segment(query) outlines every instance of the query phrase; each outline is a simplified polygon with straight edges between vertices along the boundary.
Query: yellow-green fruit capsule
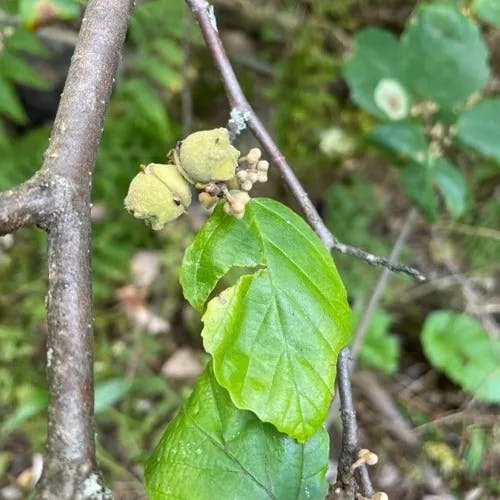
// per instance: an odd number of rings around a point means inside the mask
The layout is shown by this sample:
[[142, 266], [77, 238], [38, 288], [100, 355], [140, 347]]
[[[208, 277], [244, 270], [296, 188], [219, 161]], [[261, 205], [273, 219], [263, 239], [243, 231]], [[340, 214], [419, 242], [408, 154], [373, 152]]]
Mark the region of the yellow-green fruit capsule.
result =
[[155, 230], [160, 230], [169, 222], [175, 219], [185, 212], [191, 203], [191, 191], [189, 185], [174, 165], [148, 164], [132, 181], [129, 190], [124, 202], [126, 208], [137, 218], [142, 219]]
[[210, 182], [225, 181], [232, 179], [235, 175], [235, 171], [240, 152], [230, 144], [228, 129], [222, 128], [218, 128], [212, 130], [195, 132], [182, 141], [175, 151], [176, 162], [179, 169], [186, 179], [193, 183], [200, 183], [205, 184]]

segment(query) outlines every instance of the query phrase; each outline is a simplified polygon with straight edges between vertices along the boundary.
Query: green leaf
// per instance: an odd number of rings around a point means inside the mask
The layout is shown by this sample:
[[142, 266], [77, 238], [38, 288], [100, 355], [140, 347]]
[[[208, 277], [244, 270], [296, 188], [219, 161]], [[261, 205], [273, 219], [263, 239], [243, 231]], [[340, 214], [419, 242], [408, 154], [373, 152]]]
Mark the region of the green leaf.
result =
[[0, 75], [0, 115], [3, 115], [17, 123], [21, 124], [25, 122], [27, 118], [20, 102], [11, 83], [2, 77]]
[[478, 426], [471, 426], [468, 430], [469, 438], [469, 443], [464, 452], [464, 460], [468, 470], [472, 472], [477, 472], [481, 467], [484, 458], [488, 448], [487, 443], [487, 436], [483, 430]]
[[324, 420], [333, 392], [336, 359], [339, 351], [345, 344], [350, 333], [350, 313], [345, 290], [329, 253], [302, 218], [278, 202], [267, 199], [254, 199], [247, 206], [244, 219], [238, 220], [224, 213], [221, 206], [217, 208], [186, 252], [181, 270], [181, 282], [185, 296], [195, 308], [201, 309], [220, 278], [234, 267], [264, 267], [257, 272], [243, 276], [237, 283], [211, 300], [203, 317], [204, 327], [202, 334], [205, 348], [213, 356], [215, 374], [219, 383], [228, 390], [236, 407], [253, 410], [261, 420], [272, 423], [280, 430], [303, 442], [316, 431]]
[[80, 12], [80, 0], [20, 0], [19, 9], [19, 14], [21, 19], [26, 26], [31, 29], [36, 28], [39, 24], [47, 19], [55, 19], [70, 20], [78, 16]]
[[409, 109], [410, 99], [405, 79], [403, 66], [404, 56], [400, 42], [394, 35], [387, 31], [376, 28], [369, 28], [359, 32], [354, 39], [354, 51], [345, 64], [343, 69], [343, 73], [351, 89], [353, 100], [360, 106], [374, 115], [384, 119], [391, 118], [390, 114], [376, 100], [376, 90], [385, 82], [394, 82], [400, 86], [401, 94], [402, 117], [406, 116]]
[[474, 0], [472, 4], [472, 8], [480, 19], [493, 25], [500, 26], [500, 2], [497, 0]]
[[444, 158], [438, 158], [434, 161], [433, 170], [433, 174], [435, 183], [443, 195], [447, 209], [453, 217], [458, 218], [464, 213], [466, 207], [467, 195], [467, 185], [464, 176], [454, 165]]
[[129, 101], [129, 108], [133, 109], [135, 117], [135, 126], [141, 129], [145, 133], [162, 141], [171, 134], [170, 125], [164, 104], [148, 83], [141, 79], [133, 78], [123, 83], [119, 92]]
[[[391, 334], [389, 329], [392, 319], [388, 313], [382, 310], [377, 310], [373, 316], [360, 352], [360, 361], [363, 365], [376, 368], [389, 376], [397, 371], [400, 353], [400, 347], [398, 339], [395, 335]], [[356, 316], [361, 316], [361, 313]]]
[[17, 83], [21, 83], [33, 87], [43, 89], [48, 89], [49, 87], [46, 81], [25, 61], [19, 57], [5, 51], [0, 52], [0, 74], [5, 77]]
[[377, 126], [370, 133], [369, 138], [376, 144], [405, 159], [411, 159], [418, 163], [426, 162], [428, 146], [422, 126], [414, 122], [406, 121], [400, 122], [385, 123]]
[[485, 155], [490, 156], [500, 161], [500, 122], [499, 118], [500, 114], [500, 99], [484, 99], [478, 104], [470, 109], [465, 111], [461, 114], [457, 123], [457, 138], [465, 144], [474, 148]]
[[218, 385], [209, 365], [198, 381], [191, 395], [169, 426], [145, 467], [146, 489], [150, 500], [181, 500], [188, 499], [207, 500], [236, 498], [240, 500], [279, 499], [324, 499], [328, 488], [325, 478], [328, 462], [328, 435], [322, 427], [307, 443], [301, 444], [279, 432], [272, 426], [262, 422], [251, 412], [235, 408], [226, 390]]
[[435, 3], [420, 8], [416, 18], [408, 23], [402, 38], [405, 53], [406, 75], [414, 90], [423, 97], [433, 99], [442, 106], [451, 108], [462, 102], [473, 93], [480, 90], [488, 80], [490, 74], [487, 61], [488, 51], [477, 25], [470, 19], [461, 14], [457, 9], [447, 3]]
[[432, 173], [428, 166], [415, 163], [411, 163], [401, 168], [401, 182], [404, 189], [408, 195], [417, 205], [426, 217], [429, 222], [435, 221], [437, 217], [437, 199], [433, 187]]
[[10, 51], [25, 51], [31, 54], [37, 55], [41, 57], [45, 57], [49, 55], [49, 51], [47, 49], [36, 35], [28, 31], [20, 25], [14, 28], [14, 32], [8, 37], [4, 39], [6, 49]]
[[5, 436], [17, 428], [25, 421], [37, 415], [46, 409], [48, 402], [48, 394], [46, 389], [41, 387], [32, 387], [27, 400], [25, 401], [5, 420], [0, 429], [0, 435]]
[[131, 386], [130, 381], [122, 378], [115, 378], [98, 382], [95, 389], [94, 408], [94, 412], [97, 414], [107, 409], [122, 399], [129, 390]]
[[422, 342], [425, 353], [432, 365], [442, 371], [454, 382], [479, 399], [489, 402], [500, 402], [500, 341], [490, 338], [479, 323], [468, 315], [443, 310], [435, 312], [428, 316], [425, 322], [422, 335]]

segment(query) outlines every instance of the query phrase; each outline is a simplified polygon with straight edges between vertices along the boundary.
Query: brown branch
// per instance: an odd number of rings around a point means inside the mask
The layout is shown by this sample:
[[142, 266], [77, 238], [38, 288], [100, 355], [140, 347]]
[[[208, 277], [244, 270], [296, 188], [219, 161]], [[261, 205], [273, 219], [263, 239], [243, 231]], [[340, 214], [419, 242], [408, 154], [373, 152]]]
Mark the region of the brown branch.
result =
[[[350, 352], [348, 348], [345, 348], [340, 351], [337, 363], [337, 381], [338, 393], [340, 397], [340, 405], [342, 425], [342, 436], [341, 451], [338, 465], [337, 484], [341, 484], [347, 498], [355, 498], [356, 490], [352, 471], [351, 467], [356, 459], [356, 453], [358, 450], [358, 431], [356, 414], [353, 401], [349, 367], [350, 365]], [[360, 479], [363, 496], [370, 497], [374, 494], [373, 489], [365, 464], [360, 467]]]
[[49, 184], [40, 180], [40, 175], [35, 175], [32, 179], [8, 191], [0, 192], [0, 235], [10, 233], [22, 227], [29, 225], [40, 225], [46, 217], [50, 210], [49, 193]]
[[11, 191], [0, 193], [0, 235], [30, 224], [36, 224], [44, 228], [48, 235], [48, 274], [49, 288], [46, 301], [48, 326], [47, 353], [47, 373], [49, 394], [47, 447], [42, 477], [37, 487], [37, 499], [64, 499], [111, 498], [111, 494], [103, 485], [97, 469], [95, 454], [93, 407], [93, 377], [90, 245], [90, 204], [91, 182], [106, 109], [124, 41], [133, 0], [90, 0], [85, 13], [76, 47], [52, 132], [50, 145], [45, 154], [42, 168], [32, 179]]
[[93, 0], [88, 4], [65, 87], [60, 103], [42, 170], [58, 180], [56, 191], [58, 200], [52, 223], [48, 228], [49, 289], [47, 303], [47, 312], [49, 332], [47, 344], [47, 370], [50, 398], [48, 417], [48, 436], [46, 462], [39, 489], [40, 498], [96, 498], [105, 498], [108, 494], [96, 472], [93, 409], [93, 379], [90, 244], [90, 205], [91, 181], [104, 118], [125, 37], [132, 0]]
[[[390, 279], [390, 272], [386, 267], [381, 271], [362, 317], [352, 337], [351, 348], [351, 372], [353, 371], [360, 350], [374, 314]], [[411, 208], [409, 212], [389, 256], [389, 261], [394, 261], [398, 258], [403, 246], [411, 233], [417, 218], [417, 212], [415, 208]]]

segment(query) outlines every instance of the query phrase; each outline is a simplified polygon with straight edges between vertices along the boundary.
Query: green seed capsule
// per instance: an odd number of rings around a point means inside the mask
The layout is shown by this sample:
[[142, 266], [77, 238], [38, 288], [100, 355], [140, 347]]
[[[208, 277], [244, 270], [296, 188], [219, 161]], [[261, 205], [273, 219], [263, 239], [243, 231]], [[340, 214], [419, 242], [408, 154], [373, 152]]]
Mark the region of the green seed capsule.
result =
[[137, 218], [142, 219], [155, 230], [160, 230], [169, 222], [175, 219], [185, 212], [191, 203], [191, 193], [189, 185], [179, 172], [175, 165], [150, 164], [143, 168], [141, 172], [135, 176], [130, 185], [129, 190], [124, 202], [126, 208]]
[[232, 179], [235, 175], [235, 171], [240, 152], [230, 144], [228, 129], [222, 128], [218, 128], [212, 130], [195, 132], [182, 141], [174, 151], [174, 157], [177, 166], [186, 179], [194, 184], [205, 184], [210, 182], [225, 181]]

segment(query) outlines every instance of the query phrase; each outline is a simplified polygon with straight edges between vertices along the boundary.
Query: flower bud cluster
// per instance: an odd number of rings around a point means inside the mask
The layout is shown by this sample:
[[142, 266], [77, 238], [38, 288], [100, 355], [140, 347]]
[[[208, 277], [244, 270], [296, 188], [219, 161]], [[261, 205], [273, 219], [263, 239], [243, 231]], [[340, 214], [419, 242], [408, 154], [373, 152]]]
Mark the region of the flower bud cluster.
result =
[[224, 205], [224, 211], [228, 214], [233, 216], [237, 219], [242, 219], [244, 215], [245, 211], [246, 204], [250, 201], [250, 196], [246, 191], [236, 190], [232, 190], [225, 193], [226, 201]]
[[240, 166], [246, 165], [246, 168], [239, 170], [236, 175], [241, 189], [247, 192], [251, 190], [254, 184], [258, 182], [263, 183], [267, 182], [268, 176], [269, 162], [261, 159], [262, 154], [259, 148], [252, 148], [246, 156], [240, 158], [238, 162]]

